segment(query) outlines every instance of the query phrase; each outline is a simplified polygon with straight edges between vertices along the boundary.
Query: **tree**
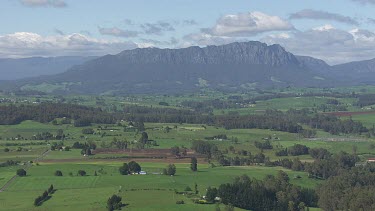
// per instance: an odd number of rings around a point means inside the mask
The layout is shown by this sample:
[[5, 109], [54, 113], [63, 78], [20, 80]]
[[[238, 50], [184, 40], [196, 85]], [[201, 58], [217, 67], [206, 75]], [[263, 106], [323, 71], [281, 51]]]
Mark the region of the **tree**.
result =
[[197, 158], [196, 157], [192, 157], [191, 160], [191, 170], [195, 172], [197, 171]]
[[211, 203], [213, 203], [218, 193], [217, 189], [215, 188], [208, 187], [207, 189], [206, 196], [206, 200]]
[[17, 175], [21, 177], [26, 176], [27, 172], [23, 169], [18, 169], [16, 173]]
[[166, 171], [162, 171], [167, 174], [165, 175], [175, 175], [176, 171], [176, 166], [173, 164], [169, 164], [165, 170]]
[[48, 190], [47, 192], [50, 193], [52, 193], [54, 189], [53, 185], [51, 183], [51, 185]]
[[139, 173], [141, 171], [141, 167], [137, 162], [133, 161], [132, 161], [128, 163], [128, 167], [130, 172], [135, 173]]
[[57, 176], [63, 176], [62, 171], [58, 170], [56, 170], [54, 175]]
[[119, 196], [114, 194], [114, 195], [111, 196], [107, 201], [107, 209], [110, 211], [116, 210], [120, 210], [123, 205], [122, 200], [123, 199]]
[[196, 182], [194, 186], [195, 194], [198, 194], [199, 193], [198, 188], [198, 186]]
[[79, 170], [78, 173], [78, 175], [82, 176], [86, 176], [86, 172], [83, 170]]
[[141, 137], [139, 141], [144, 144], [146, 144], [148, 141], [148, 136], [147, 132], [142, 132], [141, 135]]
[[44, 191], [42, 197], [44, 199], [46, 199], [48, 196], [48, 192], [46, 191]]
[[119, 169], [120, 174], [123, 175], [128, 175], [129, 173], [129, 167], [127, 163], [124, 163], [123, 166], [122, 165]]
[[175, 146], [171, 148], [171, 154], [177, 157], [180, 157], [180, 148], [177, 146]]

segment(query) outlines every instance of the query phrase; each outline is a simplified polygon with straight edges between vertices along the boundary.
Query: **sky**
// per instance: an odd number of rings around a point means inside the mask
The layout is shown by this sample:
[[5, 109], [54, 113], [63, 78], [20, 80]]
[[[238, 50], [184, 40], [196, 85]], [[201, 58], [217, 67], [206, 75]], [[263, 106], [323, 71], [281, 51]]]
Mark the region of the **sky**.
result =
[[166, 48], [182, 48], [192, 46], [220, 45], [233, 42], [260, 41], [269, 44], [279, 44], [289, 51], [297, 55], [310, 56], [321, 59], [330, 64], [335, 64], [375, 58], [375, 0], [136, 0], [0, 0], [0, 58], [20, 58], [38, 56], [48, 57], [55, 56], [99, 56], [107, 54], [115, 54], [128, 49], [151, 47]]

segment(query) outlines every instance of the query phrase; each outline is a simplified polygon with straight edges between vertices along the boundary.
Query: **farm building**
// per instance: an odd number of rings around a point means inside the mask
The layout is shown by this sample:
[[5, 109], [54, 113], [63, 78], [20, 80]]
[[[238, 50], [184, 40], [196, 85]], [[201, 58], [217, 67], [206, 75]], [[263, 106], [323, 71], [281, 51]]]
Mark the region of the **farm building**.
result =
[[367, 162], [375, 162], [375, 158], [369, 158], [368, 157]]

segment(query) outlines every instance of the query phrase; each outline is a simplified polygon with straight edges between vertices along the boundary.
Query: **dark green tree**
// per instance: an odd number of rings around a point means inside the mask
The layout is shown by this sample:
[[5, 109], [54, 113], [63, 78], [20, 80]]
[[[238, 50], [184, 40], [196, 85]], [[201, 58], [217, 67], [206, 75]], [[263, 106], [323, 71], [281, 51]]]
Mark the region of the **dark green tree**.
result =
[[167, 171], [167, 175], [175, 175], [176, 171], [176, 166], [174, 164], [170, 164], [167, 166], [166, 173]]
[[86, 176], [86, 172], [83, 170], [79, 170], [78, 173], [78, 175], [82, 176]]
[[213, 203], [215, 199], [216, 196], [217, 198], [218, 190], [215, 188], [208, 187], [207, 189], [206, 196], [206, 200], [211, 203]]
[[196, 157], [192, 157], [191, 160], [191, 170], [195, 172], [197, 171], [197, 158]]
[[127, 163], [124, 163], [123, 166], [122, 165], [119, 169], [120, 174], [123, 175], [128, 175], [129, 173], [129, 167]]
[[117, 195], [112, 195], [107, 201], [107, 209], [110, 211], [116, 210], [120, 210], [123, 205], [122, 201], [122, 197], [121, 197]]
[[52, 193], [54, 189], [53, 185], [51, 183], [51, 186], [49, 187], [47, 192], [50, 193]]
[[21, 177], [26, 176], [27, 172], [23, 169], [18, 169], [16, 173], [17, 175]]
[[63, 175], [62, 171], [58, 170], [56, 170], [54, 174], [56, 176], [63, 176]]
[[141, 170], [141, 166], [136, 162], [134, 161], [132, 161], [128, 163], [128, 167], [130, 172], [133, 173], [139, 173]]

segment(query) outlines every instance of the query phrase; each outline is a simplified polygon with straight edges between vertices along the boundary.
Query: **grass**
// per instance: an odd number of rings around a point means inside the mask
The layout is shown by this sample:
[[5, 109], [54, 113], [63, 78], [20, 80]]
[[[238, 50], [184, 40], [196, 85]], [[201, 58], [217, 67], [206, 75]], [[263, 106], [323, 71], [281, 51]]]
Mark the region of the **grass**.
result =
[[[151, 172], [161, 172], [161, 169], [165, 167], [168, 163], [141, 163], [142, 169], [148, 172], [148, 175], [139, 175], [123, 176], [118, 173], [118, 168], [122, 163], [118, 161], [114, 162], [106, 161], [87, 163], [45, 163], [41, 162], [39, 166], [34, 166], [28, 170], [28, 176], [24, 177], [19, 177], [4, 193], [0, 193], [0, 210], [47, 210], [51, 209], [56, 210], [105, 210], [106, 199], [113, 194], [118, 193], [123, 197], [123, 201], [128, 205], [125, 209], [134, 210], [213, 210], [216, 205], [199, 205], [192, 203], [191, 199], [185, 196], [175, 194], [174, 190], [182, 191], [188, 186], [193, 189], [196, 182], [199, 190], [199, 195], [204, 195], [207, 187], [212, 186], [218, 187], [221, 183], [232, 182], [235, 176], [239, 176], [245, 174], [253, 178], [262, 179], [269, 174], [275, 174], [280, 170], [286, 171], [291, 179], [292, 183], [306, 187], [312, 188], [321, 182], [320, 181], [309, 179], [305, 172], [296, 172], [279, 168], [271, 168], [258, 166], [242, 167], [219, 167], [211, 168], [206, 164], [199, 164], [198, 168], [199, 172], [192, 172], [189, 168], [189, 164], [176, 164], [177, 170], [176, 176], [155, 175]], [[53, 194], [51, 199], [47, 201], [38, 209], [32, 205], [34, 199], [50, 186], [52, 183], [57, 191]], [[69, 172], [76, 172], [80, 169], [84, 169], [88, 172], [88, 176], [69, 176]], [[53, 175], [55, 170], [61, 170], [65, 176], [59, 177]], [[186, 204], [182, 205], [176, 205], [176, 200], [184, 200]], [[94, 171], [100, 172], [97, 177], [92, 175]], [[296, 175], [301, 175], [301, 179], [294, 179]]]

